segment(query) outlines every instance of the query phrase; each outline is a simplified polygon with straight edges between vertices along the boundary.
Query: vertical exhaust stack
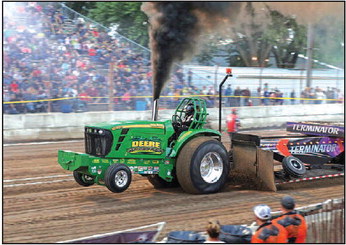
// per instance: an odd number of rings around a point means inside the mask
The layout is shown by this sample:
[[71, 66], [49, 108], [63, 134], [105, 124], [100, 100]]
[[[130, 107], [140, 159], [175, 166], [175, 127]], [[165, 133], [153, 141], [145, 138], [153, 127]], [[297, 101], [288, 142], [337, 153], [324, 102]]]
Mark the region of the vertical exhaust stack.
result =
[[158, 113], [158, 99], [154, 99], [153, 101], [152, 112], [152, 119], [153, 121], [157, 121]]

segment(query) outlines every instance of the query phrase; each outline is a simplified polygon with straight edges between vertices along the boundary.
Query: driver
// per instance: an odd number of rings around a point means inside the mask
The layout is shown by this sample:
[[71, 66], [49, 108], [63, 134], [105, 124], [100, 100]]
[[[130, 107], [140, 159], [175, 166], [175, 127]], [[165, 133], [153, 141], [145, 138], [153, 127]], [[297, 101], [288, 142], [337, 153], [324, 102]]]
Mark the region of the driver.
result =
[[191, 102], [190, 104], [186, 105], [184, 111], [185, 111], [185, 115], [183, 119], [183, 124], [187, 126], [188, 127], [190, 126], [193, 120], [194, 112], [194, 106]]

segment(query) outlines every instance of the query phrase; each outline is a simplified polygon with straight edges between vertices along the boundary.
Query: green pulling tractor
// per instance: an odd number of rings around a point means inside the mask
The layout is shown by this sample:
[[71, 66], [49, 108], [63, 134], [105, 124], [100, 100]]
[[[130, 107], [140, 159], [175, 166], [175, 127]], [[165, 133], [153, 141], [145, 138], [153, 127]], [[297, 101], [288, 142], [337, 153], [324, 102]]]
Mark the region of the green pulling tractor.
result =
[[[221, 132], [203, 127], [206, 122], [207, 113], [205, 100], [195, 98], [185, 98], [179, 104], [171, 120], [162, 121], [127, 121], [97, 124], [85, 126], [85, 153], [81, 153], [59, 150], [58, 155], [58, 161], [62, 168], [73, 172], [74, 180], [82, 186], [89, 186], [94, 184], [105, 185], [111, 192], [123, 192], [129, 187], [133, 174], [139, 174], [146, 177], [155, 188], [160, 188], [181, 186], [185, 192], [196, 194], [216, 193], [223, 187], [230, 172], [230, 163], [228, 153], [221, 141]], [[220, 86], [225, 82], [228, 77], [233, 76], [229, 72]], [[157, 106], [153, 106], [153, 115], [157, 113]]]

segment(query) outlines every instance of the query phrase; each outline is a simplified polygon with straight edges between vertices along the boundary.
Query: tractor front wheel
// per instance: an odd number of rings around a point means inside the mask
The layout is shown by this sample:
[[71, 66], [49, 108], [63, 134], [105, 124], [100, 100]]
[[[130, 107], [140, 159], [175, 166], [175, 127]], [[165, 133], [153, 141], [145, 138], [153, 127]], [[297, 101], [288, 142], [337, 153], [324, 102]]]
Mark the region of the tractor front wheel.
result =
[[79, 185], [87, 187], [88, 186], [90, 186], [94, 184], [94, 177], [91, 176], [86, 174], [75, 171], [73, 171], [73, 176], [75, 180]]
[[183, 148], [179, 154], [176, 165], [176, 172], [179, 183], [185, 192], [196, 194], [200, 194], [215, 193], [222, 189], [225, 183], [230, 170], [229, 158], [225, 147], [217, 140], [210, 137], [197, 137], [188, 142]]
[[127, 165], [123, 164], [114, 164], [110, 166], [109, 166], [105, 173], [105, 184], [108, 189], [113, 192], [117, 193], [125, 191], [129, 186], [131, 182], [132, 176], [131, 171]]

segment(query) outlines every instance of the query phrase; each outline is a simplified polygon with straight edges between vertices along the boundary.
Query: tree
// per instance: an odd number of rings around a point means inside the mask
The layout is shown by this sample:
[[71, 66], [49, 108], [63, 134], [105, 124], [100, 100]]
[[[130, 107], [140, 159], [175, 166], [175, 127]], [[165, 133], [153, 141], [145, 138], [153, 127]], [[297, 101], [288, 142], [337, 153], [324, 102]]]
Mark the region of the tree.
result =
[[315, 41], [314, 58], [322, 62], [340, 67], [344, 67], [344, 44], [345, 26], [343, 21], [333, 16], [326, 16], [319, 21], [319, 22], [315, 24]]
[[255, 7], [255, 3], [247, 2], [244, 11], [243, 19], [237, 22], [240, 24], [235, 25], [232, 29], [233, 33], [233, 37], [234, 43], [232, 44], [246, 66], [251, 67], [256, 66], [263, 67], [267, 64], [270, 51], [271, 51], [272, 45], [269, 41], [270, 41], [265, 34], [265, 30], [267, 27], [268, 12], [263, 8]]
[[89, 13], [90, 9], [94, 8], [96, 2], [89, 1], [87, 2], [83, 1], [80, 1], [76, 2], [64, 2], [65, 5], [79, 13], [86, 16]]
[[297, 61], [298, 55], [304, 53], [304, 49], [306, 46], [306, 28], [302, 25], [298, 25], [294, 18], [285, 16], [279, 12], [274, 10], [274, 11], [269, 9], [271, 18], [271, 23], [266, 33], [268, 38], [271, 42], [273, 46], [271, 50], [275, 58], [276, 63], [277, 67], [284, 68], [294, 68]]
[[109, 27], [113, 25], [117, 25], [117, 32], [126, 37], [146, 47], [148, 47], [149, 38], [148, 33], [148, 19], [146, 15], [140, 9], [142, 2], [95, 2], [95, 6], [88, 11], [88, 17], [104, 25]]
[[[288, 17], [283, 15], [277, 11], [273, 11], [265, 5], [261, 3], [247, 3], [240, 17], [237, 22], [228, 32], [230, 34], [224, 36], [222, 40], [227, 40], [226, 44], [221, 45], [216, 43], [222, 43], [221, 40], [215, 40], [203, 49], [203, 58], [208, 58], [215, 54], [223, 54], [218, 56], [225, 56], [230, 66], [249, 66], [264, 67], [269, 66], [269, 54], [273, 52], [277, 66], [283, 68], [290, 68], [294, 67], [298, 57], [298, 54], [303, 53], [306, 46], [306, 29], [303, 25], [298, 25], [294, 18]], [[216, 47], [213, 49], [207, 48], [212, 46]]]

